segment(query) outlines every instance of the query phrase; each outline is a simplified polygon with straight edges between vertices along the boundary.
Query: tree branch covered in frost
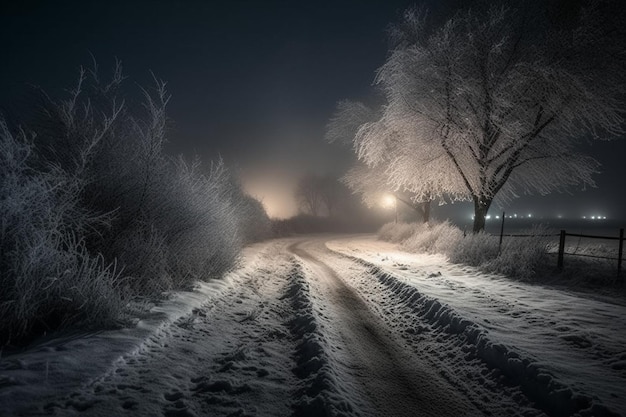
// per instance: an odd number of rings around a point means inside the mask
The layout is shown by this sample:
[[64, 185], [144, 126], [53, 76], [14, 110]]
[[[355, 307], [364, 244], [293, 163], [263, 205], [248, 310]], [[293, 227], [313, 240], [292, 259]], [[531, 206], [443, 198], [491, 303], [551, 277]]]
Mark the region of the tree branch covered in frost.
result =
[[[594, 186], [592, 175], [597, 172], [598, 162], [576, 151], [577, 141], [590, 136], [596, 138], [615, 136], [623, 134], [624, 98], [624, 44], [616, 49], [615, 40], [601, 34], [593, 18], [594, 8], [582, 10], [577, 26], [570, 31], [546, 26], [540, 15], [524, 13], [511, 7], [491, 6], [484, 10], [460, 12], [440, 27], [431, 29], [424, 22], [423, 14], [406, 13], [403, 21], [393, 28], [396, 47], [377, 74], [376, 82], [382, 89], [388, 102], [379, 126], [371, 125], [359, 130], [355, 140], [357, 155], [369, 165], [384, 164], [392, 182], [419, 195], [430, 189], [439, 191], [433, 196], [454, 199], [471, 197], [475, 206], [475, 231], [483, 229], [485, 216], [494, 198], [505, 201], [525, 193], [545, 194], [573, 186]], [[411, 185], [416, 177], [423, 179], [422, 185]]]
[[384, 195], [394, 194], [396, 198], [421, 214], [424, 221], [429, 221], [430, 204], [432, 200], [461, 199], [466, 198], [464, 191], [452, 177], [446, 174], [450, 171], [450, 166], [446, 165], [445, 155], [441, 150], [421, 143], [400, 154], [392, 151], [400, 143], [412, 143], [399, 136], [420, 133], [407, 130], [403, 124], [400, 129], [396, 128], [397, 122], [386, 117], [386, 106], [381, 107], [380, 111], [375, 111], [358, 102], [343, 101], [338, 103], [336, 112], [327, 127], [326, 139], [332, 142], [351, 143], [360, 162], [343, 178], [343, 182], [355, 192], [361, 194], [365, 203], [371, 207], [379, 204]]

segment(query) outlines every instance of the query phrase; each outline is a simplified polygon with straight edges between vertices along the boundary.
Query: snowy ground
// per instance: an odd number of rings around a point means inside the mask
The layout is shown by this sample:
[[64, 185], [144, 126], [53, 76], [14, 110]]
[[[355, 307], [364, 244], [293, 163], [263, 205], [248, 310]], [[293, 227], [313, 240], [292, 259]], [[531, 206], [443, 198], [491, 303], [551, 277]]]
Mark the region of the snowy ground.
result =
[[487, 276], [471, 268], [451, 265], [441, 256], [409, 254], [370, 236], [315, 236], [265, 242], [246, 249], [240, 267], [224, 279], [199, 286], [195, 292], [180, 293], [158, 306], [132, 329], [50, 338], [24, 352], [0, 357], [0, 415], [111, 416], [321, 416], [325, 415], [360, 416], [597, 416], [626, 415], [626, 307], [617, 299], [595, 297], [518, 283], [496, 276]]

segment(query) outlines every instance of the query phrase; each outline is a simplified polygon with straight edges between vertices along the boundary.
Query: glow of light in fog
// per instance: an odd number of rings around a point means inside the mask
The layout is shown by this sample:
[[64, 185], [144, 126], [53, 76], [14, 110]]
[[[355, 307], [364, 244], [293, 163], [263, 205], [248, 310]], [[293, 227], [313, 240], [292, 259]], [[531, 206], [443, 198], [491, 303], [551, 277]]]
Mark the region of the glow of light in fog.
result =
[[381, 204], [383, 208], [394, 208], [396, 203], [396, 200], [394, 196], [392, 195], [385, 195], [382, 199]]
[[298, 213], [298, 209], [297, 204], [294, 198], [294, 194], [297, 178], [292, 174], [288, 174], [281, 172], [264, 170], [260, 172], [247, 173], [247, 175], [242, 175], [242, 182], [245, 192], [251, 196], [259, 200], [270, 218], [275, 218], [282, 219], [292, 217]]

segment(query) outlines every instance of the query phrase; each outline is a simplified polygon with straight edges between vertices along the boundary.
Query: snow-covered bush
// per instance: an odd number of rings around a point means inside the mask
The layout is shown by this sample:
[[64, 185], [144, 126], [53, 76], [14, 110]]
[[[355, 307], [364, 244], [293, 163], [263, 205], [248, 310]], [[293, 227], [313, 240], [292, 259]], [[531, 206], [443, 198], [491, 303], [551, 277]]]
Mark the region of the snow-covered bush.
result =
[[498, 256], [498, 238], [483, 232], [472, 234], [468, 234], [463, 238], [459, 242], [448, 255], [450, 261], [454, 263], [460, 263], [475, 266], [480, 266]]
[[487, 272], [499, 273], [517, 278], [528, 279], [534, 276], [538, 269], [546, 264], [548, 239], [544, 236], [549, 234], [545, 227], [537, 226], [530, 230], [521, 232], [528, 237], [505, 237], [500, 251], [498, 237], [483, 232], [466, 235], [457, 227], [446, 221], [441, 223], [413, 224], [398, 224], [390, 223], [383, 226], [379, 231], [378, 235], [380, 239], [400, 243], [406, 251], [418, 253], [438, 253], [446, 255], [451, 262], [476, 266]]
[[248, 195], [242, 193], [239, 197], [239, 204], [238, 204], [240, 216], [240, 223], [239, 228], [242, 232], [242, 238], [245, 243], [251, 243], [266, 239], [272, 235], [272, 225], [270, 220], [265, 211], [261, 202]]
[[158, 294], [166, 290], [189, 287], [194, 281], [220, 275], [233, 266], [243, 244], [269, 236], [269, 222], [259, 203], [245, 194], [221, 161], [205, 169], [197, 160], [191, 163], [169, 157], [163, 150], [167, 129], [165, 110], [169, 98], [163, 82], [156, 81], [154, 90], [143, 90], [143, 107], [134, 106], [121, 92], [123, 78], [118, 64], [111, 81], [103, 83], [96, 72], [81, 71], [78, 83], [63, 100], [42, 94], [42, 104], [24, 129], [10, 127], [0, 118], [0, 286], [0, 344], [27, 338], [38, 332], [78, 322], [99, 325], [116, 321], [127, 298]]
[[427, 230], [427, 225], [422, 223], [406, 223], [402, 222], [400, 223], [387, 223], [381, 227], [378, 233], [379, 239], [395, 243], [403, 242], [411, 236], [422, 233]]
[[463, 235], [459, 228], [446, 221], [441, 223], [425, 223], [421, 224], [414, 234], [407, 238], [402, 242], [402, 246], [410, 252], [416, 252], [439, 253], [447, 254], [451, 253], [458, 244]]
[[22, 130], [14, 135], [8, 128], [4, 120], [0, 119], [0, 286], [0, 343], [7, 343], [24, 338], [36, 331], [45, 331], [71, 322], [88, 321], [100, 325], [110, 324], [121, 311], [124, 294], [119, 288], [120, 276], [114, 265], [107, 263], [102, 256], [90, 254], [80, 235], [87, 226], [106, 225], [105, 218], [90, 218], [77, 200], [78, 182], [56, 168], [44, 173], [31, 169], [35, 155], [31, 139]]
[[526, 279], [532, 278], [540, 267], [545, 266], [547, 262], [547, 246], [550, 240], [545, 236], [549, 234], [548, 228], [543, 226], [536, 226], [528, 230], [523, 230], [519, 234], [529, 236], [521, 237], [505, 237], [502, 246], [499, 256], [487, 262], [482, 266], [485, 270]]
[[206, 279], [212, 276], [219, 276], [233, 266], [244, 242], [245, 232], [240, 228], [243, 216], [247, 215], [239, 197], [242, 193], [235, 188], [228, 171], [221, 161], [212, 165], [208, 173], [203, 173], [198, 161], [188, 165], [180, 160], [177, 167], [178, 181], [174, 185], [177, 190], [172, 190], [163, 211], [167, 214], [155, 219], [154, 224], [166, 233], [169, 252], [169, 263], [172, 267], [171, 275], [184, 280], [183, 284], [187, 284], [199, 279]]
[[449, 254], [453, 252], [459, 244], [463, 238], [464, 234], [459, 228], [447, 221], [440, 223], [433, 224], [433, 233], [437, 236], [430, 251], [432, 253], [438, 253]]

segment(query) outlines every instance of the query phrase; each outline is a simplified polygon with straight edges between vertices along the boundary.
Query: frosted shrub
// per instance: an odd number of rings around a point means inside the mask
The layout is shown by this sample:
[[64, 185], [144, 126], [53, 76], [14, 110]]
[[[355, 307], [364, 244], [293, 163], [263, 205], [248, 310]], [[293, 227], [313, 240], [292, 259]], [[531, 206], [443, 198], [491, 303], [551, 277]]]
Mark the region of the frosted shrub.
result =
[[397, 225], [396, 223], [386, 223], [378, 230], [377, 235], [378, 239], [380, 240], [387, 241], [391, 241], [392, 231]]
[[379, 232], [379, 239], [395, 242], [400, 242], [405, 250], [416, 253], [437, 253], [446, 255], [451, 262], [475, 266], [487, 272], [492, 272], [523, 279], [529, 279], [536, 275], [538, 269], [545, 265], [547, 261], [547, 246], [550, 240], [545, 236], [550, 233], [545, 227], [536, 226], [519, 234], [529, 235], [525, 237], [505, 237], [499, 252], [499, 237], [490, 235], [484, 232], [464, 236], [462, 231], [448, 221], [440, 223], [416, 224], [398, 224], [390, 223], [383, 226]]
[[242, 244], [266, 237], [269, 222], [259, 203], [244, 194], [223, 163], [219, 162], [205, 170], [197, 160], [190, 163], [168, 157], [163, 150], [167, 129], [165, 110], [169, 98], [163, 82], [155, 80], [155, 88], [143, 91], [143, 111], [138, 111], [120, 96], [121, 68], [118, 63], [110, 82], [102, 82], [96, 73], [81, 70], [78, 82], [65, 99], [57, 100], [42, 94], [43, 107], [32, 122], [36, 129], [32, 136], [20, 130], [12, 131], [0, 116], [0, 344], [19, 343], [42, 332], [78, 323], [94, 326], [114, 323], [124, 311], [127, 300], [178, 288], [188, 288], [196, 280], [219, 276], [234, 266]]
[[439, 253], [448, 254], [453, 251], [458, 242], [462, 237], [462, 232], [448, 221], [441, 223], [388, 223], [382, 226], [378, 233], [379, 239], [402, 244], [403, 248], [408, 251], [418, 253], [422, 252], [431, 253]]
[[548, 238], [542, 235], [547, 235], [549, 231], [544, 227], [540, 226], [536, 226], [531, 229], [523, 231], [519, 234], [530, 235], [527, 237], [504, 237], [501, 252], [495, 259], [485, 262], [481, 267], [485, 270], [525, 279], [531, 279], [536, 273], [538, 268], [546, 264], [547, 260], [547, 254], [546, 247], [549, 242]]
[[430, 226], [431, 225], [425, 224], [424, 226], [419, 228], [419, 230], [416, 229], [414, 233], [402, 240], [402, 246], [407, 250], [411, 252], [419, 253], [424, 252], [431, 252], [431, 250], [437, 237]]
[[463, 238], [463, 232], [457, 227], [446, 220], [444, 222], [433, 225], [432, 232], [436, 237], [429, 252], [445, 254], [449, 256], [457, 247]]
[[176, 210], [170, 209], [166, 210], [173, 218], [162, 218], [157, 222], [168, 229], [170, 252], [170, 262], [178, 279], [184, 279], [188, 283], [197, 279], [204, 279], [221, 274], [233, 266], [242, 245], [242, 239], [239, 227], [239, 214], [233, 197], [229, 173], [222, 162], [215, 163], [208, 174], [203, 174], [198, 161], [188, 165], [179, 159], [177, 168], [178, 176], [176, 197], [170, 202], [179, 205]]
[[125, 281], [128, 288], [135, 294], [149, 295], [154, 294], [159, 294], [173, 287], [172, 280], [168, 272], [167, 249], [163, 234], [153, 226], [141, 222], [137, 223], [119, 231], [111, 246], [106, 252], [110, 259], [116, 259], [118, 263], [124, 267]]
[[121, 310], [123, 296], [117, 290], [119, 275], [113, 266], [107, 264], [101, 256], [92, 256], [87, 249], [84, 241], [76, 236], [86, 227], [105, 223], [102, 218], [91, 218], [78, 204], [76, 197], [80, 185], [73, 178], [64, 176], [62, 171], [52, 169], [46, 173], [37, 172], [33, 168], [34, 149], [29, 137], [23, 131], [14, 136], [9, 130], [4, 120], [0, 118], [0, 271], [0, 343], [4, 344], [26, 338], [35, 333], [82, 321], [88, 321], [101, 325], [110, 324]]
[[387, 241], [394, 243], [400, 243], [427, 227], [426, 225], [415, 223], [387, 223], [381, 227], [378, 233], [378, 238], [382, 240]]
[[[220, 162], [205, 170], [198, 159], [190, 162], [168, 157], [162, 150], [166, 141], [167, 125], [166, 108], [170, 98], [162, 81], [156, 80], [152, 89], [142, 89], [142, 107], [132, 112], [118, 93], [123, 80], [119, 64], [110, 83], [104, 84], [92, 73], [82, 73], [78, 84], [68, 100], [49, 101], [47, 114], [62, 123], [48, 123], [49, 128], [43, 132], [47, 142], [66, 151], [44, 155], [53, 163], [80, 176], [86, 184], [81, 193], [81, 202], [92, 212], [112, 215], [110, 227], [98, 229], [89, 236], [90, 247], [110, 260], [118, 259], [123, 266], [129, 288], [140, 294], [152, 294], [180, 287], [187, 287], [195, 280], [217, 276], [233, 266], [242, 244], [248, 238], [243, 236], [243, 218], [253, 216], [241, 202], [239, 185], [234, 182], [224, 164]], [[64, 146], [65, 136], [70, 138], [73, 147]], [[252, 218], [246, 227], [255, 222]]]
[[449, 255], [450, 261], [454, 263], [461, 263], [473, 266], [479, 266], [495, 258], [498, 254], [498, 238], [483, 232], [473, 234], [469, 234], [460, 240]]
[[430, 223], [422, 224], [415, 229], [415, 233], [403, 241], [402, 245], [407, 250], [411, 252], [439, 253], [448, 254], [454, 248], [458, 241], [462, 236], [462, 232], [456, 227], [447, 221], [442, 223]]
[[239, 201], [240, 223], [239, 228], [242, 232], [242, 238], [245, 243], [251, 243], [266, 239], [272, 234], [272, 224], [261, 203], [257, 200], [249, 196], [243, 194], [239, 197]]

